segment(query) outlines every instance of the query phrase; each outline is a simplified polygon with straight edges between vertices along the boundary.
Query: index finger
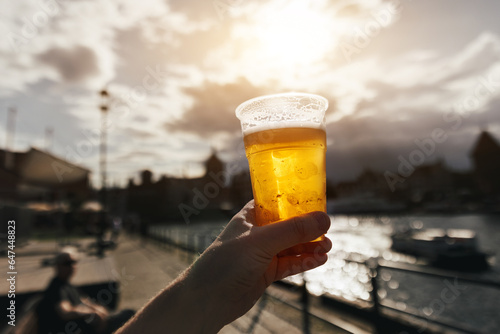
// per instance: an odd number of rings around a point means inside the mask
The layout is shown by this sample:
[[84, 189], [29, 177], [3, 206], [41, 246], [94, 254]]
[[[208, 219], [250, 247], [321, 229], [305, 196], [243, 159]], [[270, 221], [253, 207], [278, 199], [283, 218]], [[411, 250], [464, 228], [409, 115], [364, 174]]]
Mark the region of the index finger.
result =
[[263, 226], [258, 227], [259, 239], [259, 246], [269, 254], [273, 256], [284, 250], [299, 244], [308, 242], [314, 240], [327, 232], [330, 226], [330, 219], [326, 213], [318, 211], [309, 213], [282, 221]]

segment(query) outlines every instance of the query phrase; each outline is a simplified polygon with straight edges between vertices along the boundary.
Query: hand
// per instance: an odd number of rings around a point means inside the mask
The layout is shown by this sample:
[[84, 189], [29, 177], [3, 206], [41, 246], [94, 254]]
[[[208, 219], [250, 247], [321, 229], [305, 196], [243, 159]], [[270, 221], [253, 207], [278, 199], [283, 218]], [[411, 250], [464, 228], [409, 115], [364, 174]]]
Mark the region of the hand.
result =
[[271, 283], [282, 278], [317, 267], [325, 263], [327, 259], [326, 253], [331, 249], [331, 241], [326, 237], [321, 241], [308, 243], [327, 232], [330, 226], [330, 220], [326, 213], [320, 212], [314, 212], [280, 222], [265, 226], [255, 226], [254, 202], [252, 200], [231, 220], [225, 229], [212, 245], [207, 249], [191, 268], [186, 276], [192, 285], [204, 298], [208, 298], [209, 312], [206, 316], [207, 321], [217, 321], [212, 328], [216, 331], [245, 313], [252, 307]]
[[127, 334], [142, 333], [157, 334], [164, 333], [166, 329], [173, 333], [214, 333], [249, 310], [273, 281], [314, 268], [325, 263], [327, 259], [326, 253], [331, 249], [331, 241], [325, 237], [322, 241], [309, 243], [327, 232], [330, 225], [330, 218], [323, 212], [314, 212], [266, 226], [255, 226], [254, 202], [252, 200], [232, 219], [221, 234], [190, 268], [154, 298], [124, 326], [115, 334]]
[[107, 318], [109, 316], [109, 312], [108, 311], [105, 307], [98, 305], [94, 305], [93, 308], [96, 312], [97, 313], [103, 318]]

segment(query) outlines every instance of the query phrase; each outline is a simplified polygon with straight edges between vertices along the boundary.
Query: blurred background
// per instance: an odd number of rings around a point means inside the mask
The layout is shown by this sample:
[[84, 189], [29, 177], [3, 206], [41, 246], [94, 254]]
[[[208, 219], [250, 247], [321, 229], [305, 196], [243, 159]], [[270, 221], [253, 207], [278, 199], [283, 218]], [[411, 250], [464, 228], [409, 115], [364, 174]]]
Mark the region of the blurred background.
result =
[[[14, 1], [0, 0], [0, 63], [3, 70], [0, 79], [0, 216], [3, 221], [16, 220], [16, 247], [28, 247], [25, 256], [44, 250], [31, 264], [41, 263], [67, 243], [89, 250], [89, 259], [100, 261], [120, 251], [121, 241], [135, 251], [136, 236], [143, 235], [144, 247], [156, 247], [152, 239], [195, 255], [206, 247], [235, 212], [253, 197], [240, 127], [233, 111], [241, 102], [259, 95], [290, 91], [302, 91], [326, 96], [330, 103], [326, 118], [328, 207], [333, 222], [330, 234], [335, 246], [325, 267], [286, 282], [291, 288], [306, 285], [309, 295], [327, 300], [318, 309], [349, 305], [348, 314], [367, 309], [366, 331], [375, 331], [380, 314], [409, 323], [420, 331], [437, 332], [443, 328], [461, 333], [492, 333], [499, 330], [498, 314], [499, 250], [500, 168], [500, 23], [497, 16], [500, 6], [496, 1], [364, 0], [334, 1], [153, 0], [133, 1], [52, 0]], [[444, 290], [459, 279], [463, 287], [451, 302]], [[7, 228], [3, 222], [2, 249], [7, 250]], [[116, 254], [118, 267], [133, 269]], [[23, 288], [29, 293], [43, 289], [41, 285]], [[171, 248], [157, 256], [173, 257]], [[305, 332], [308, 325], [300, 321], [296, 326]], [[379, 259], [378, 265], [368, 265], [369, 259]]]

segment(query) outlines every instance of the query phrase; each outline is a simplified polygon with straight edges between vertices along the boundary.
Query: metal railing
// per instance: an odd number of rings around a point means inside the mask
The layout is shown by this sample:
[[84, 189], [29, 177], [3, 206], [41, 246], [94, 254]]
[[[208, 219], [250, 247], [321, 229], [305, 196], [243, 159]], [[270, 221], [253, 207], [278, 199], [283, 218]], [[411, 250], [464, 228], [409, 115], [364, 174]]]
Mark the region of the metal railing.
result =
[[[424, 322], [418, 321], [417, 325], [419, 333], [426, 333], [426, 328], [428, 323], [463, 333], [478, 334], [478, 330], [465, 324], [459, 324], [441, 319], [435, 319], [421, 315], [412, 309], [406, 310], [399, 309], [385, 303], [379, 299], [379, 283], [378, 279], [382, 270], [389, 270], [429, 277], [437, 278], [443, 280], [449, 279], [454, 280], [458, 280], [461, 284], [468, 283], [477, 285], [487, 288], [492, 288], [500, 290], [500, 282], [482, 278], [466, 273], [456, 272], [451, 273], [448, 271], [431, 267], [427, 267], [400, 263], [393, 263], [380, 260], [372, 260], [371, 266], [369, 266], [372, 271], [371, 286], [372, 284], [371, 298], [373, 303], [372, 310], [375, 321], [374, 326], [380, 327], [379, 319], [383, 318], [383, 308], [387, 309], [410, 316]], [[383, 329], [379, 329], [379, 333], [383, 333]]]

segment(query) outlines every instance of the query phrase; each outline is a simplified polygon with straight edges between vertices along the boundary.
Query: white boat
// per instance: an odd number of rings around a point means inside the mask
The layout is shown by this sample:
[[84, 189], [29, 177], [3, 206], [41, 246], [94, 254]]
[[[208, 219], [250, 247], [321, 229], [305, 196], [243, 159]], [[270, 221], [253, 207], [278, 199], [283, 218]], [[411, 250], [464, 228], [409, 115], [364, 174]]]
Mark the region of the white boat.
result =
[[420, 230], [416, 229], [409, 229], [404, 231], [391, 234], [392, 244], [392, 250], [399, 252], [409, 254], [429, 260], [434, 265], [441, 267], [458, 270], [483, 270], [488, 268], [488, 254], [484, 253], [479, 250], [477, 237], [474, 231], [463, 229], [424, 229]]

